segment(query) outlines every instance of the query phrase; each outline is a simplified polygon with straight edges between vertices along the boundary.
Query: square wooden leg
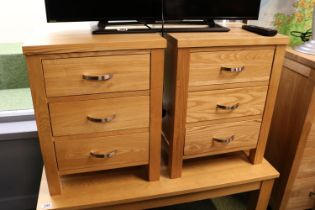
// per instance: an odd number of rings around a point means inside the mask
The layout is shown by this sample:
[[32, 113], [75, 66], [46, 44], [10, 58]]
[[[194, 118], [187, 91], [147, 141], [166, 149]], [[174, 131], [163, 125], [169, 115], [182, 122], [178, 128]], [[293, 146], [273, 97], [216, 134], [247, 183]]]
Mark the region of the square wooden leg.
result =
[[250, 196], [248, 208], [248, 210], [267, 210], [269, 201], [273, 186], [274, 182], [274, 179], [270, 180], [263, 181], [261, 184], [261, 187], [259, 191], [252, 192]]

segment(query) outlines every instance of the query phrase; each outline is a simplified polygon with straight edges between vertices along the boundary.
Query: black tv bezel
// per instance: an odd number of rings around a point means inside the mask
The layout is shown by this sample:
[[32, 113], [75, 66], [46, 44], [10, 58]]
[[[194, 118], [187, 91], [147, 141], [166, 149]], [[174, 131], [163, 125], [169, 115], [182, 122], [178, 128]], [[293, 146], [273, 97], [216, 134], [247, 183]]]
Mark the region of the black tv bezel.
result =
[[[115, 19], [94, 18], [85, 19], [81, 18], [72, 19], [68, 18], [49, 19], [49, 13], [47, 9], [48, 1], [50, 0], [45, 0], [45, 5], [46, 19], [48, 23], [68, 22], [81, 22], [100, 21], [137, 21], [145, 23], [153, 23], [157, 21], [161, 21], [161, 16], [158, 18], [151, 17], [147, 17], [143, 18], [143, 17], [135, 19], [135, 17], [115, 17]], [[161, 12], [162, 14], [162, 9]]]
[[[181, 17], [177, 19], [166, 19], [165, 14], [163, 18], [164, 18], [165, 22], [171, 21], [186, 20], [205, 20], [209, 19], [218, 20], [257, 20], [259, 19], [261, 4], [262, 0], [257, 0], [259, 1], [259, 5], [258, 9], [257, 16], [254, 17], [250, 16], [244, 16], [240, 17], [236, 16], [218, 16], [220, 17], [212, 16], [197, 16], [191, 17], [187, 16], [185, 17]], [[164, 11], [164, 4], [163, 2], [163, 6], [162, 10]], [[163, 1], [165, 0], [161, 0]]]
[[[49, 13], [47, 9], [48, 1], [50, 0], [45, 0], [45, 5], [46, 19], [48, 23], [69, 22], [80, 22], [101, 21], [137, 21], [141, 23], [152, 23], [164, 21], [165, 23], [172, 22], [177, 22], [185, 20], [205, 20], [209, 19], [218, 20], [257, 20], [259, 19], [261, 3], [261, 0], [259, 0], [258, 14], [254, 17], [248, 16], [236, 17], [238, 16], [222, 16], [218, 17], [210, 16], [188, 17], [183, 17], [176, 19], [165, 19], [165, 16], [162, 17], [162, 13], [159, 18], [151, 17], [142, 17], [138, 18], [132, 17], [115, 17], [115, 19], [93, 18], [86, 19], [84, 18], [79, 18], [73, 19], [67, 18], [49, 19]], [[161, 7], [161, 12], [163, 12], [164, 8], [162, 3]]]

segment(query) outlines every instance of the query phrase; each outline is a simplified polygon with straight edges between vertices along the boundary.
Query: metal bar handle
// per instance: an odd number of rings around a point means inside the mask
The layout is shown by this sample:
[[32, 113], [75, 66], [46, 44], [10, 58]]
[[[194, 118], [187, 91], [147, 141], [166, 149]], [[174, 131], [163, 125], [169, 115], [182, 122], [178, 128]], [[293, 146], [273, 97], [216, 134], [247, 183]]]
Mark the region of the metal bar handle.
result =
[[90, 152], [90, 156], [94, 157], [95, 158], [103, 159], [107, 159], [111, 158], [116, 155], [118, 151], [116, 150], [113, 151], [108, 153], [99, 153], [92, 151]]
[[113, 115], [109, 117], [101, 118], [97, 118], [89, 116], [87, 116], [87, 120], [88, 120], [95, 123], [108, 123], [113, 121], [116, 117], [115, 113], [114, 115]]
[[233, 134], [232, 136], [225, 139], [217, 138], [213, 137], [213, 141], [214, 141], [225, 144], [230, 144], [233, 140], [234, 142], [235, 137]]
[[225, 66], [221, 67], [221, 71], [232, 72], [241, 72], [245, 70], [245, 66], [235, 67], [223, 67]]
[[92, 81], [106, 81], [110, 80], [113, 76], [112, 74], [108, 73], [109, 74], [99, 75], [82, 75], [82, 79]]
[[238, 103], [236, 104], [231, 106], [227, 106], [218, 104], [216, 106], [217, 109], [230, 110], [232, 111], [237, 109], [238, 107], [239, 109], [240, 104]]

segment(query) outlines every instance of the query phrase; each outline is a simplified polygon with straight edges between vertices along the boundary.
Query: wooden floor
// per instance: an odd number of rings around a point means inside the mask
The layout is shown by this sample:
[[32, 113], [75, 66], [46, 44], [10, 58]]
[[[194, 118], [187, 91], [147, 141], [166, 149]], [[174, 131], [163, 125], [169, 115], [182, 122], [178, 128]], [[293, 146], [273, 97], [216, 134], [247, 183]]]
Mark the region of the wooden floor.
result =
[[[185, 161], [182, 177], [177, 179], [169, 179], [166, 167], [162, 167], [162, 173], [160, 181], [148, 182], [141, 176], [145, 174], [142, 167], [98, 173], [71, 176], [67, 176], [62, 179], [63, 187], [63, 194], [51, 197], [49, 194], [45, 174], [43, 174], [38, 201], [37, 209], [106, 209], [115, 209], [119, 210], [128, 209], [143, 209], [176, 204], [217, 197], [237, 193], [251, 191], [261, 189], [270, 181], [272, 188], [272, 180], [278, 177], [279, 173], [266, 161], [261, 164], [253, 165], [249, 163], [246, 156], [238, 154], [227, 155], [214, 158], [205, 158], [194, 160]], [[266, 194], [268, 198], [269, 188], [262, 196], [259, 202], [265, 202]]]

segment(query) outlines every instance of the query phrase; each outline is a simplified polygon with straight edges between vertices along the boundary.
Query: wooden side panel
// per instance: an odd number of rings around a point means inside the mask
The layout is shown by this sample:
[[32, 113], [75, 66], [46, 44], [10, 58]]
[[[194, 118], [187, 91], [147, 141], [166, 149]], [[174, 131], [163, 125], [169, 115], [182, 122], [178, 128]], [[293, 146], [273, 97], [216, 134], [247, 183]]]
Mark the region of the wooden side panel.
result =
[[186, 109], [187, 101], [188, 88], [189, 60], [190, 54], [188, 49], [177, 49], [176, 46], [169, 44], [166, 54], [165, 74], [164, 103], [164, 107], [166, 110], [167, 114], [163, 120], [163, 130], [166, 137], [168, 141], [169, 147], [169, 160], [170, 178], [177, 178], [181, 176], [183, 157], [185, 130]]
[[49, 191], [51, 195], [61, 194], [61, 189], [60, 178], [59, 178], [54, 146], [52, 139], [52, 134], [48, 106], [45, 93], [45, 88], [41, 60], [40, 56], [28, 56], [27, 59], [28, 71], [33, 101], [38, 132], [40, 144], [42, 155], [44, 162], [47, 180], [49, 185]]
[[313, 88], [312, 97], [301, 135], [300, 137], [294, 162], [293, 163], [291, 173], [288, 181], [287, 192], [284, 197], [284, 202], [283, 209], [300, 209], [311, 208], [315, 205], [314, 198], [309, 197], [310, 192], [314, 192], [315, 188], [315, 158], [314, 154], [315, 150], [315, 88]]
[[260, 163], [262, 162], [264, 155], [268, 137], [272, 118], [278, 91], [278, 88], [280, 81], [282, 69], [285, 54], [286, 46], [284, 45], [280, 45], [276, 47], [273, 65], [271, 75], [268, 93], [267, 96], [262, 124], [260, 134], [258, 141], [257, 148], [253, 150], [250, 151], [250, 158], [251, 162], [255, 164]]
[[271, 126], [266, 151], [266, 157], [280, 173], [281, 177], [275, 181], [275, 184], [271, 198], [271, 205], [273, 209], [280, 209], [284, 196], [285, 198], [286, 187], [288, 183], [288, 179], [292, 169], [292, 165], [297, 153], [297, 149], [300, 139], [300, 137], [307, 112], [312, 92], [312, 85], [307, 78], [287, 68], [284, 68], [282, 74], [280, 85]]
[[[260, 81], [265, 81], [269, 80], [270, 73], [274, 54], [274, 47], [267, 46], [269, 47], [246, 48], [234, 50], [235, 49], [220, 51], [206, 52], [196, 52], [191, 54], [190, 73], [189, 84], [189, 88], [196, 86], [203, 86], [233, 83], [255, 82]], [[243, 72], [231, 72], [221, 71], [221, 67], [227, 67], [231, 68], [240, 67], [244, 67]]]
[[[150, 53], [140, 55], [114, 55], [90, 57], [68, 58], [61, 59], [43, 60], [44, 73], [46, 84], [47, 97], [65, 96], [100, 93], [105, 93], [127, 91], [149, 90], [150, 60]], [[105, 81], [98, 81], [84, 80], [82, 75], [95, 76], [109, 75], [109, 74], [113, 77]]]
[[[187, 117], [186, 119], [187, 123], [199, 122], [212, 120], [227, 119], [257, 115], [263, 115], [266, 97], [268, 87], [263, 86], [261, 87], [239, 88], [222, 90], [208, 91], [196, 92], [192, 92], [188, 93], [187, 113]], [[217, 105], [226, 106], [234, 106], [238, 104], [238, 107], [234, 110], [226, 110], [217, 108]]]
[[158, 50], [152, 50], [151, 55], [151, 65], [150, 88], [150, 146], [149, 169], [149, 180], [154, 181], [159, 180], [160, 176], [160, 171], [161, 149], [161, 141], [162, 119], [162, 112], [163, 84], [164, 62], [164, 49]]

